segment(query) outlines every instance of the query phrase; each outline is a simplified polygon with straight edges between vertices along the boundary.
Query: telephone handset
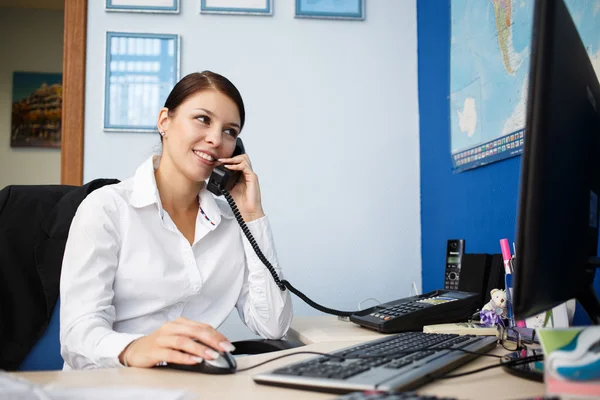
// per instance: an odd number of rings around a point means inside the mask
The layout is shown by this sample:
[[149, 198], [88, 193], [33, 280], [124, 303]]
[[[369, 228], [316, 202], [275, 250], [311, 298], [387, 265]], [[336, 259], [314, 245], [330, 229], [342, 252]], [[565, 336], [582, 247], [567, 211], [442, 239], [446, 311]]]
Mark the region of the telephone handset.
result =
[[[217, 196], [223, 195], [221, 189], [224, 189], [228, 191], [237, 183], [241, 174], [241, 171], [232, 171], [221, 165], [215, 167], [210, 177], [207, 185], [207, 189]], [[234, 151], [231, 157], [234, 157], [245, 153], [245, 149], [241, 139], [237, 137]]]

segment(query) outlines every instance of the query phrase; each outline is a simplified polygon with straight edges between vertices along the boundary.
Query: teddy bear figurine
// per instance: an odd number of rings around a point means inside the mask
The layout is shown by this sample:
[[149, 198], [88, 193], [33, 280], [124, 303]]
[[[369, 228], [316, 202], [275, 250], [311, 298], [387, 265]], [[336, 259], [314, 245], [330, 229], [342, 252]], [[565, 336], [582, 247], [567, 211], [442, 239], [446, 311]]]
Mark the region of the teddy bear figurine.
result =
[[490, 301], [484, 305], [480, 313], [481, 321], [486, 325], [490, 325], [494, 326], [498, 323], [502, 324], [502, 320], [507, 318], [507, 299], [505, 290], [499, 289], [493, 289], [490, 293], [491, 297]]

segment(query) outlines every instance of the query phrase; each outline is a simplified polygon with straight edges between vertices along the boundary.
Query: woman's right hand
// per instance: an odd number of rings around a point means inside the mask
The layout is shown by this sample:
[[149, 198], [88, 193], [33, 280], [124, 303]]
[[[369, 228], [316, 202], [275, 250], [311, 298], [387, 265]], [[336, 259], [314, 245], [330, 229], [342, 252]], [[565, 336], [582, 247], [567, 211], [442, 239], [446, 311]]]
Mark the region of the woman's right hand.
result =
[[120, 362], [131, 367], [153, 367], [162, 362], [193, 365], [205, 359], [214, 359], [220, 355], [214, 350], [231, 352], [235, 349], [228, 339], [217, 331], [211, 326], [181, 317], [176, 320], [166, 323], [151, 334], [140, 338], [129, 344], [119, 355]]

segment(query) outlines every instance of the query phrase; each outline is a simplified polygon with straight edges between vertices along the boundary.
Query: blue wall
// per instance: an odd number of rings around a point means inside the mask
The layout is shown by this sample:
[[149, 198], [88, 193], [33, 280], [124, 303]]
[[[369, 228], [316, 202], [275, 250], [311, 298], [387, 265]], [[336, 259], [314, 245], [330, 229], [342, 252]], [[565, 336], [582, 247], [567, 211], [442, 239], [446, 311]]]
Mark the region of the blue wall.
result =
[[[453, 173], [450, 154], [450, 121], [449, 108], [450, 68], [450, 2], [446, 2], [444, 7], [437, 1], [417, 0], [419, 110], [420, 116], [420, 147], [422, 246], [422, 279], [424, 292], [443, 288], [446, 242], [449, 238], [462, 238], [466, 240], [466, 248], [468, 253], [500, 253], [499, 238], [507, 237], [510, 243], [514, 242], [521, 156], [515, 157], [473, 170], [457, 174]], [[584, 324], [586, 317], [578, 310], [575, 322]], [[597, 273], [596, 288], [600, 292], [600, 284]]]

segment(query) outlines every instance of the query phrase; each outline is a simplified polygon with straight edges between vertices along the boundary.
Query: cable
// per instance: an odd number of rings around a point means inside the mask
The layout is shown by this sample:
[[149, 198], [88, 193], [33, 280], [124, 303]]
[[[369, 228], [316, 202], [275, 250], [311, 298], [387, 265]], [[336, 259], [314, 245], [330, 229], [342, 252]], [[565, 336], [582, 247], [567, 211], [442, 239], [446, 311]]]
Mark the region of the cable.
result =
[[[415, 295], [418, 296], [419, 294], [419, 292], [414, 281], [412, 283], [412, 287], [415, 291]], [[412, 290], [411, 288], [411, 292], [410, 290], [409, 296], [413, 295], [412, 294]]]
[[315, 355], [330, 356], [326, 353], [324, 353], [309, 351], [301, 351], [299, 352], [298, 352], [282, 355], [262, 362], [252, 366], [241, 369], [237, 369], [236, 373], [237, 372], [243, 372], [266, 364], [289, 356], [304, 354], [311, 354]]
[[221, 192], [224, 196], [232, 210], [236, 219], [242, 230], [256, 254], [272, 275], [275, 282], [281, 291], [285, 291], [286, 288], [314, 308], [325, 313], [344, 317], [348, 317], [358, 312], [356, 311], [342, 311], [333, 309], [320, 305], [309, 298], [303, 293], [291, 285], [291, 283], [286, 280], [282, 280], [281, 281], [274, 268], [268, 260], [263, 254], [242, 217], [233, 198], [227, 190], [220, 188]]
[[359, 303], [357, 307], [360, 310], [358, 311], [362, 311], [362, 304], [367, 301], [369, 300], [373, 300], [377, 302], [379, 304], [381, 304], [381, 302], [375, 298], [371, 297], [370, 297], [363, 300]]
[[278, 287], [283, 291], [285, 290], [285, 285], [281, 281], [278, 276], [274, 268], [271, 264], [263, 254], [242, 217], [233, 198], [227, 190], [221, 189], [222, 194], [223, 194], [232, 210], [237, 221], [252, 247], [259, 258], [267, 268], [273, 277]]
[[530, 356], [519, 359], [513, 360], [506, 362], [502, 362], [501, 363], [479, 368], [474, 370], [449, 375], [437, 376], [430, 376], [436, 379], [449, 379], [473, 374], [481, 372], [486, 370], [495, 368], [507, 365], [517, 365], [526, 364], [535, 361], [540, 361], [544, 360], [543, 355], [536, 355], [534, 356]]
[[321, 305], [315, 302], [309, 298], [303, 293], [297, 289], [292, 286], [287, 280], [283, 280], [284, 285], [293, 293], [300, 298], [305, 302], [314, 308], [318, 310], [328, 314], [335, 315], [343, 317], [348, 317], [352, 315], [357, 313], [357, 311], [342, 311], [329, 308]]
[[300, 351], [283, 355], [267, 360], [255, 365], [241, 369], [238, 369], [237, 372], [241, 372], [255, 368], [279, 359], [299, 354], [310, 354], [324, 356], [331, 358], [337, 358], [345, 360], [352, 360], [363, 359], [380, 358], [391, 357], [397, 355], [408, 355], [414, 353], [429, 351], [435, 351], [433, 352], [448, 350], [455, 351], [459, 351], [480, 356], [486, 356], [496, 358], [502, 358], [502, 356], [486, 353], [471, 351], [460, 348], [437, 348], [433, 349], [429, 348], [416, 349], [396, 352], [384, 355], [359, 356], [349, 357], [341, 356], [333, 354], [310, 351]]

